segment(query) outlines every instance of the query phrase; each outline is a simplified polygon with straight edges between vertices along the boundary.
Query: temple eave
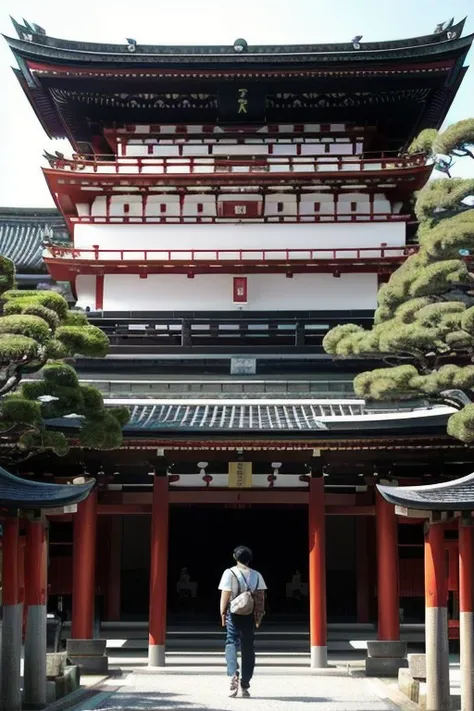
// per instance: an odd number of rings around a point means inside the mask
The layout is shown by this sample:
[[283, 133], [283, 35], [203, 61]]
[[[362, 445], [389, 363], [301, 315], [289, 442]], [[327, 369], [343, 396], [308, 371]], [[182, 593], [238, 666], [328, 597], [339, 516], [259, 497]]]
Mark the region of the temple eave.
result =
[[428, 511], [462, 511], [474, 509], [474, 473], [461, 478], [451, 481], [428, 485], [408, 487], [398, 487], [383, 485], [377, 485], [378, 490], [389, 503], [409, 509], [414, 509]]
[[29, 510], [59, 508], [79, 503], [87, 498], [95, 485], [94, 480], [82, 484], [64, 485], [32, 481], [12, 475], [0, 466], [0, 507], [12, 509], [31, 509]]

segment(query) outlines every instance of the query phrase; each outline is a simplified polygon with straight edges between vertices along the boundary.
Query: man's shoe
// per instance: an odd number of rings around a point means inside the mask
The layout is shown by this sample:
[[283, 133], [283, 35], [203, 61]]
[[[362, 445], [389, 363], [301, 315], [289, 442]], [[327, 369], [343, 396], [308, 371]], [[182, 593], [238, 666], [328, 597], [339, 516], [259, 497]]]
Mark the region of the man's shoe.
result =
[[241, 689], [242, 693], [242, 697], [245, 698], [250, 698], [250, 693], [248, 688], [243, 688]]
[[238, 692], [239, 686], [239, 676], [240, 675], [236, 674], [231, 678], [229, 697], [236, 697]]

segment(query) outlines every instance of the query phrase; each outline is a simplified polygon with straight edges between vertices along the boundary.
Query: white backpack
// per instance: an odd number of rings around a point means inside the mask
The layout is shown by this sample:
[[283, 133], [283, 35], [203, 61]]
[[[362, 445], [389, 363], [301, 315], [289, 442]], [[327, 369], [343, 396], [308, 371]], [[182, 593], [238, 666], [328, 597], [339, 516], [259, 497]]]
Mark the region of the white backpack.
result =
[[[243, 575], [237, 576], [235, 572], [231, 570], [232, 575], [236, 578], [238, 585], [239, 593], [230, 603], [230, 613], [238, 615], [243, 615], [247, 616], [253, 614], [255, 605], [254, 602], [254, 595], [258, 585], [258, 577], [257, 580], [257, 584], [253, 592], [250, 588]], [[242, 580], [247, 589], [240, 593], [241, 587], [241, 582]]]

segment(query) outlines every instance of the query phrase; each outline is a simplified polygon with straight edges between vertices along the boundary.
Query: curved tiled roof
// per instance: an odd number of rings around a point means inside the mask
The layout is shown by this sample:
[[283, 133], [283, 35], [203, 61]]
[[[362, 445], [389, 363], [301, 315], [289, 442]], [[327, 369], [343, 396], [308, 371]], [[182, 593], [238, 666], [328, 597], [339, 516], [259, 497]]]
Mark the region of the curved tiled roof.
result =
[[474, 472], [464, 477], [452, 481], [429, 485], [396, 487], [396, 486], [377, 485], [378, 490], [389, 503], [407, 508], [431, 511], [449, 511], [474, 510]]
[[[292, 86], [296, 91], [300, 107], [277, 97], [276, 104], [271, 106], [272, 123], [287, 123], [288, 110], [294, 113], [295, 123], [330, 122], [337, 107], [341, 122], [366, 121], [370, 114], [374, 123], [381, 120], [384, 124], [393, 111], [389, 105], [393, 101], [400, 106], [402, 129], [397, 129], [396, 150], [402, 148], [415, 131], [441, 125], [465, 73], [464, 60], [473, 41], [473, 35], [462, 36], [465, 22], [452, 21], [429, 35], [393, 41], [367, 42], [356, 37], [340, 43], [284, 45], [249, 45], [244, 39], [228, 45], [192, 46], [146, 45], [129, 38], [117, 44], [71, 41], [50, 37], [37, 25], [14, 23], [18, 38], [4, 37], [19, 64], [14, 71], [46, 133], [51, 137], [68, 138], [79, 153], [94, 153], [94, 138], [100, 126], [157, 123], [206, 123], [235, 121], [235, 72], [250, 82], [256, 93], [252, 101], [253, 121], [262, 120], [266, 103], [272, 101], [272, 91], [286, 93]], [[298, 97], [307, 93], [307, 83], [315, 77], [330, 78], [330, 85], [318, 88], [317, 106]], [[183, 98], [166, 98], [176, 82], [186, 88]], [[186, 97], [202, 90], [207, 97], [205, 104]], [[348, 89], [349, 76], [354, 77], [356, 85]], [[145, 99], [143, 86], [152, 88]], [[115, 94], [120, 96], [120, 105], [116, 105]], [[236, 46], [243, 47], [243, 51], [235, 51]], [[266, 80], [266, 88], [259, 82]]]
[[63, 242], [69, 238], [64, 220], [57, 210], [51, 209], [40, 209], [0, 208], [0, 253], [14, 262], [17, 272], [28, 271], [45, 271], [42, 258], [44, 233], [46, 227], [53, 231], [55, 241], [58, 239]]
[[0, 506], [8, 508], [34, 509], [51, 508], [57, 508], [79, 503], [86, 499], [94, 486], [94, 481], [82, 484], [72, 485], [63, 485], [51, 483], [45, 483], [28, 480], [15, 476], [0, 467]]
[[[367, 409], [364, 401], [350, 400], [274, 400], [270, 399], [248, 400], [164, 400], [159, 401], [135, 399], [105, 398], [106, 407], [127, 406], [130, 410], [130, 419], [123, 429], [125, 435], [162, 433], [168, 435], [186, 433], [199, 435], [205, 432], [217, 435], [227, 432], [254, 435], [261, 433], [276, 435], [298, 432], [306, 436], [321, 430], [328, 431], [328, 435], [336, 437], [341, 432], [354, 432], [365, 437], [373, 431], [395, 432], [399, 434], [444, 426], [451, 409], [444, 407], [431, 408], [415, 408], [406, 412], [395, 408], [388, 412], [378, 412]], [[46, 425], [63, 428], [77, 428], [81, 422], [73, 416], [46, 421]]]
[[[131, 417], [125, 428], [125, 432], [166, 430], [185, 431], [208, 431], [287, 432], [299, 431], [308, 433], [319, 430], [362, 430], [386, 428], [413, 428], [417, 426], [436, 425], [447, 417], [444, 407], [428, 411], [422, 408], [403, 413], [395, 409], [391, 412], [383, 413], [371, 412], [366, 407], [364, 401], [302, 401], [274, 402], [270, 400], [257, 402], [212, 401], [200, 403], [190, 401], [181, 403], [173, 402], [154, 404], [134, 404], [130, 401]], [[105, 400], [109, 407], [114, 400]]]
[[[319, 59], [328, 62], [353, 61], [357, 63], [364, 62], [368, 59], [396, 59], [443, 53], [457, 47], [465, 24], [464, 20], [446, 27], [440, 32], [418, 37], [392, 41], [374, 42], [361, 42], [360, 48], [355, 47], [353, 42], [339, 43], [284, 45], [246, 45], [245, 51], [235, 52], [234, 45], [193, 46], [143, 45], [137, 42], [135, 51], [131, 52], [125, 40], [122, 44], [114, 44], [73, 41], [50, 37], [44, 31], [35, 31], [35, 27], [24, 25], [12, 20], [19, 39], [5, 37], [13, 51], [25, 57], [47, 59], [53, 59], [60, 62], [113, 63], [132, 65], [154, 64], [180, 60], [189, 63], [208, 61], [214, 62], [231, 62], [238, 65], [260, 62], [281, 62], [293, 57], [297, 62]], [[469, 38], [463, 38], [461, 44], [469, 44]]]

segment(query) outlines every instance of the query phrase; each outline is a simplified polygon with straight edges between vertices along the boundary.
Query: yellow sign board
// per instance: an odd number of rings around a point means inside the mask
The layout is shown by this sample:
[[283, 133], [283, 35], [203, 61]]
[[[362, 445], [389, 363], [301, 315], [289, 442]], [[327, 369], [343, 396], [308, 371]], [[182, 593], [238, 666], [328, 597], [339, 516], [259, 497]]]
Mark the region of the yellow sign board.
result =
[[252, 462], [237, 461], [239, 462], [229, 462], [228, 479], [228, 484], [229, 488], [252, 488]]

